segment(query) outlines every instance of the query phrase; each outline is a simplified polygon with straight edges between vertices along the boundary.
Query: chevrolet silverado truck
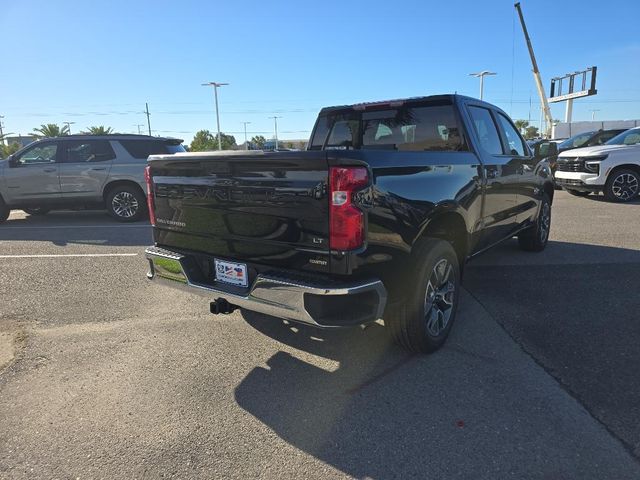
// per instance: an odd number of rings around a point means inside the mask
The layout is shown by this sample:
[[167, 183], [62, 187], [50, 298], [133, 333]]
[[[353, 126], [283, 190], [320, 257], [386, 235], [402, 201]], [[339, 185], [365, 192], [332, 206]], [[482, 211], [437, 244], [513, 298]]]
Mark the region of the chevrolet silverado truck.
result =
[[355, 326], [382, 319], [397, 342], [411, 351], [429, 353], [443, 345], [453, 325], [460, 297], [460, 284], [465, 263], [483, 251], [516, 235], [523, 250], [542, 251], [548, 242], [554, 187], [548, 162], [532, 153], [507, 115], [499, 108], [478, 100], [457, 95], [442, 95], [326, 108], [320, 111], [306, 151], [265, 153], [261, 151], [183, 153], [150, 156], [146, 172], [149, 208], [153, 230], [154, 245], [146, 249], [150, 280], [197, 293], [209, 301], [211, 313], [229, 313], [238, 308], [324, 328]]

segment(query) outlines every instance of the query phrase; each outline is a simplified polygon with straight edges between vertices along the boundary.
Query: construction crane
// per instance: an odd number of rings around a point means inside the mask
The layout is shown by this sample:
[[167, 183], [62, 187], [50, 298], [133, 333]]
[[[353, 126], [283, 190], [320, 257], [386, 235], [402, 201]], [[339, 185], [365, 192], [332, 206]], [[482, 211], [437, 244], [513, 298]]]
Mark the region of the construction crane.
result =
[[546, 133], [548, 137], [553, 124], [553, 120], [545, 93], [537, 63], [530, 38], [527, 30], [522, 11], [520, 6], [520, 2], [513, 4], [518, 13], [520, 21], [527, 45], [532, 63], [532, 69], [538, 92], [541, 102], [546, 124]]

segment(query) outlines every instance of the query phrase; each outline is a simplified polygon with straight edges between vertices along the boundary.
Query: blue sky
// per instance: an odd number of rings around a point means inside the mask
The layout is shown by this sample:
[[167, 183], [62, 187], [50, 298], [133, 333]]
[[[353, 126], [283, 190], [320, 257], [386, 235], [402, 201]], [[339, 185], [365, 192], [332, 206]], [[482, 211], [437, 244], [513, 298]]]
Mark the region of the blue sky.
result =
[[[249, 121], [248, 132], [272, 136], [274, 122], [267, 117], [278, 114], [280, 138], [306, 138], [321, 106], [449, 92], [478, 96], [478, 80], [467, 75], [486, 68], [499, 73], [485, 82], [485, 99], [502, 107], [514, 117], [539, 121], [539, 107], [529, 59], [512, 1], [329, 1], [148, 1], [0, 0], [0, 29], [3, 57], [0, 79], [0, 115], [4, 115], [5, 131], [24, 134], [42, 123], [74, 122], [73, 132], [91, 125], [109, 125], [122, 132], [137, 132], [137, 124], [145, 124], [144, 103], [149, 101], [153, 133], [191, 139], [197, 129], [216, 130], [212, 90], [199, 85], [207, 80], [231, 83], [220, 90], [221, 127], [243, 142], [242, 121]], [[597, 64], [599, 95], [574, 102], [574, 120], [589, 120], [593, 108], [597, 119], [640, 119], [640, 2], [525, 0], [521, 1], [547, 91], [551, 77]], [[564, 103], [551, 107], [555, 118], [564, 118]]]

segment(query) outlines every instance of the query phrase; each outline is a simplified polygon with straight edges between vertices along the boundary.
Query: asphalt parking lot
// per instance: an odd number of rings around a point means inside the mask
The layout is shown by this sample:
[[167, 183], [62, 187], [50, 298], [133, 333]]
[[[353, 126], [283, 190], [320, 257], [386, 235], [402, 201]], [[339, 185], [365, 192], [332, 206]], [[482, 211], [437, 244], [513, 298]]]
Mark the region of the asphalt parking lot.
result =
[[120, 225], [101, 212], [55, 212], [40, 218], [17, 212], [0, 229], [0, 363], [7, 363], [0, 373], [0, 478], [424, 478], [640, 479], [640, 234], [640, 203], [617, 205], [558, 192], [554, 207], [551, 241], [545, 253], [521, 253], [513, 240], [471, 263], [465, 273], [465, 290], [455, 328], [446, 347], [432, 356], [409, 356], [389, 342], [382, 325], [339, 332], [318, 331], [252, 313], [213, 317], [202, 300], [147, 283], [143, 247], [151, 243], [148, 224]]

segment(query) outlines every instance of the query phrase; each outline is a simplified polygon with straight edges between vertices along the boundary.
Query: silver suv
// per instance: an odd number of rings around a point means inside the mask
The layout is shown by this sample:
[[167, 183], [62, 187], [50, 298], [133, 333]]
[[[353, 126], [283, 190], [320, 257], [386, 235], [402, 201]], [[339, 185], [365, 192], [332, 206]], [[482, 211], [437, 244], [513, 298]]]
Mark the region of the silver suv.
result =
[[140, 135], [73, 135], [61, 137], [42, 139], [27, 146], [4, 160], [0, 160], [0, 223], [7, 219], [11, 209], [21, 209], [32, 215], [42, 215], [54, 209], [83, 208], [105, 208], [117, 221], [130, 222], [143, 218], [147, 214], [144, 174], [144, 169], [148, 155], [184, 152], [182, 140]]

